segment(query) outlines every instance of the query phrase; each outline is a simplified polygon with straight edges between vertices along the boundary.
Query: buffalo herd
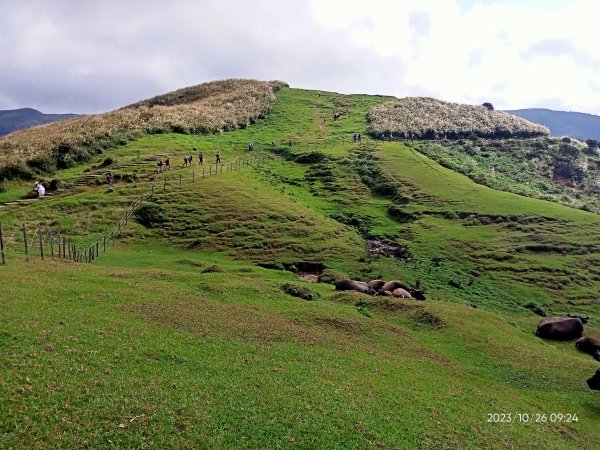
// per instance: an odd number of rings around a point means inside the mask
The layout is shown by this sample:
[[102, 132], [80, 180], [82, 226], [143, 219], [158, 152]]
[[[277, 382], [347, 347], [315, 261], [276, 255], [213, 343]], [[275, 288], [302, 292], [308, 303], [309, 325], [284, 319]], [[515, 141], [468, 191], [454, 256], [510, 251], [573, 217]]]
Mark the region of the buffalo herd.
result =
[[[558, 317], [542, 318], [538, 323], [535, 335], [545, 339], [558, 340], [564, 341], [578, 338], [575, 344], [577, 348], [581, 351], [592, 355], [595, 360], [600, 361], [600, 339], [588, 336], [582, 337], [584, 329], [584, 324], [588, 322], [589, 316], [571, 315], [567, 317]], [[590, 389], [596, 390], [600, 390], [600, 368], [587, 382]]]
[[[541, 338], [562, 341], [577, 339], [575, 346], [581, 351], [590, 354], [595, 359], [600, 361], [600, 339], [588, 336], [582, 337], [584, 325], [589, 320], [589, 316], [575, 315], [570, 315], [566, 317], [556, 317], [542, 318], [538, 323], [535, 334]], [[426, 296], [418, 286], [413, 287], [398, 280], [386, 281], [377, 279], [366, 282], [348, 279], [338, 279], [334, 281], [335, 290], [344, 291], [352, 290], [369, 295], [383, 295], [391, 297], [421, 300], [425, 300]], [[588, 386], [594, 390], [600, 390], [600, 368], [593, 377], [587, 380]]]
[[368, 282], [359, 281], [348, 279], [339, 279], [334, 281], [335, 289], [340, 291], [351, 290], [370, 295], [385, 295], [390, 297], [394, 297], [421, 300], [426, 300], [426, 297], [421, 289], [416, 287], [412, 287], [398, 280], [395, 280], [386, 282], [382, 280], [372, 280]]

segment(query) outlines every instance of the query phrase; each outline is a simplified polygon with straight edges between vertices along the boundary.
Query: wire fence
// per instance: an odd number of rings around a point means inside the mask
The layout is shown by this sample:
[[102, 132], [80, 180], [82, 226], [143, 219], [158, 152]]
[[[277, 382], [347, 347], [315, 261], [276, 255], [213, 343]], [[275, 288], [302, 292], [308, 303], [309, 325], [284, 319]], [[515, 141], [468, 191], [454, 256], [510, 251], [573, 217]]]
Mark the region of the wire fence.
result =
[[[355, 136], [341, 137], [317, 140], [308, 142], [287, 140], [278, 145], [274, 142], [270, 143], [255, 143], [249, 156], [219, 163], [200, 163], [184, 176], [181, 172], [169, 176], [166, 171], [160, 183], [152, 181], [147, 191], [141, 193], [127, 208], [111, 231], [93, 239], [88, 236], [73, 238], [56, 229], [42, 225], [22, 224], [17, 228], [6, 230], [0, 222], [0, 265], [6, 265], [10, 249], [12, 256], [21, 253], [26, 262], [33, 257], [69, 260], [80, 263], [90, 263], [99, 258], [111, 246], [115, 245], [117, 238], [121, 235], [136, 211], [146, 201], [160, 191], [164, 192], [174, 184], [182, 187], [185, 182], [191, 181], [192, 183], [214, 176], [269, 162], [282, 161], [285, 157], [286, 147], [313, 149], [326, 148], [345, 143], [358, 143], [377, 146], [377, 140]], [[277, 153], [260, 153], [260, 149], [269, 149]]]

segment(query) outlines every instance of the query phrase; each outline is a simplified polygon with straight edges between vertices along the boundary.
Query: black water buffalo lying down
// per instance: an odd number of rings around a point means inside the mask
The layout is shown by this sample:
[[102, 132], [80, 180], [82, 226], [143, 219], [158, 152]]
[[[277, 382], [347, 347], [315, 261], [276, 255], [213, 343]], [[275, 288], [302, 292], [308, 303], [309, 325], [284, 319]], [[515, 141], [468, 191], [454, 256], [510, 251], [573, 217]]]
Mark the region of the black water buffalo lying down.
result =
[[411, 297], [418, 300], [426, 300], [426, 297], [421, 289], [413, 288], [402, 282], [398, 280], [387, 281], [380, 289], [379, 292], [383, 294], [386, 290], [393, 293], [396, 289], [402, 289], [410, 293]]
[[578, 349], [593, 356], [596, 360], [600, 361], [600, 339], [592, 337], [587, 336], [579, 339], [575, 344]]
[[596, 373], [590, 378], [586, 381], [590, 389], [595, 390], [600, 390], [600, 369], [598, 369]]
[[375, 279], [377, 280], [372, 280], [367, 283], [376, 293], [380, 292], [380, 289], [384, 286], [386, 282], [383, 280]]
[[587, 318], [584, 316], [578, 316], [576, 317], [556, 317], [544, 318], [539, 321], [537, 327], [536, 335], [542, 338], [557, 340], [568, 340], [581, 337], [583, 330], [583, 324], [587, 322]]
[[336, 280], [334, 283], [336, 290], [354, 290], [365, 294], [374, 295], [375, 293], [374, 289], [370, 287], [367, 283], [359, 281], [352, 280], [346, 279], [342, 279], [340, 280]]

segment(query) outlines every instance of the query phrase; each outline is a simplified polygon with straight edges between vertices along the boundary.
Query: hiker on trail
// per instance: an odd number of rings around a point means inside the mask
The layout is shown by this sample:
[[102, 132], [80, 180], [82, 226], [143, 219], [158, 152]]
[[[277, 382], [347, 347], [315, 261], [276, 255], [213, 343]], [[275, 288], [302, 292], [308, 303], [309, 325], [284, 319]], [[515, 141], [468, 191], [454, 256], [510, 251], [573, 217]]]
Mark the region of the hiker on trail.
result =
[[188, 157], [188, 165], [191, 166], [192, 166], [193, 158], [193, 156], [191, 155], [189, 156]]
[[184, 167], [187, 167], [188, 163], [188, 157], [186, 154], [184, 157]]
[[273, 140], [271, 145], [273, 149], [277, 146], [276, 145], [274, 141]]
[[249, 143], [248, 146], [248, 151], [252, 151], [253, 150], [253, 146], [252, 143]]
[[34, 186], [34, 190], [37, 192], [38, 198], [42, 198], [45, 194], [45, 189], [42, 183], [40, 182], [36, 182]]
[[360, 132], [357, 136], [358, 141], [360, 142], [361, 140], [361, 136]]
[[288, 147], [292, 147], [292, 142], [291, 139], [288, 143]]
[[199, 165], [203, 165], [203, 153], [204, 152], [200, 151], [198, 156], [199, 160]]
[[353, 142], [356, 142], [357, 140], [357, 135], [355, 132], [353, 135]]
[[221, 162], [221, 156], [219, 152], [220, 151], [217, 151], [216, 156], [216, 164], [220, 164]]
[[106, 178], [107, 184], [114, 184], [114, 180], [112, 172], [107, 172], [106, 174]]
[[157, 163], [158, 169], [158, 173], [162, 173], [163, 171], [163, 161], [161, 160]]

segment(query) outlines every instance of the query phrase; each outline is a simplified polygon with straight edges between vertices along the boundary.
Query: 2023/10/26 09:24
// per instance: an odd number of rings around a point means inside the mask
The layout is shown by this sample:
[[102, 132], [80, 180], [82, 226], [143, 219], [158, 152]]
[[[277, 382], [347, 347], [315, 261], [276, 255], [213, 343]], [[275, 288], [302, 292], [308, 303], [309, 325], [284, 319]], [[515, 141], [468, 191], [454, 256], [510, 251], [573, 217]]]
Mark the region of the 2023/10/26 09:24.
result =
[[578, 422], [579, 420], [577, 414], [571, 413], [552, 413], [548, 414], [540, 413], [487, 413], [487, 422], [492, 423], [565, 423]]

